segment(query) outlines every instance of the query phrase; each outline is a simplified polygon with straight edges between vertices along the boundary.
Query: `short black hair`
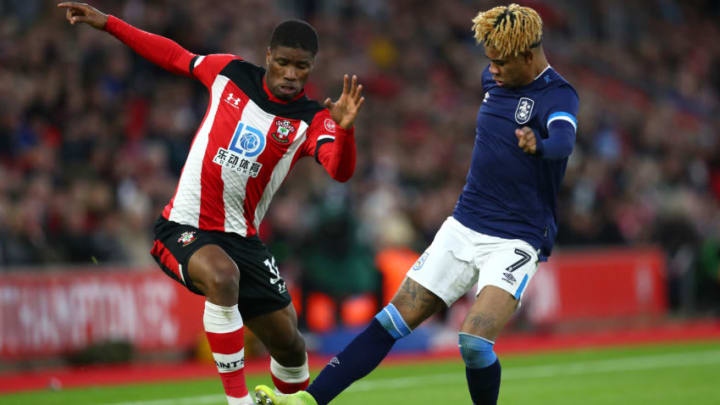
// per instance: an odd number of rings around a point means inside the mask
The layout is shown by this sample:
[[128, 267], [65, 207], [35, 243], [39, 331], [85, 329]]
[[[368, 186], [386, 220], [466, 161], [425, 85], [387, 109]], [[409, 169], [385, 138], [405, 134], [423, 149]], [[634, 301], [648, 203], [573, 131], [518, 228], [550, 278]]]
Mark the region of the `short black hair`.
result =
[[299, 48], [310, 52], [314, 57], [317, 53], [318, 49], [318, 38], [316, 30], [308, 23], [300, 20], [287, 20], [276, 26], [272, 34], [269, 48], [273, 49], [279, 46], [284, 46], [294, 48]]

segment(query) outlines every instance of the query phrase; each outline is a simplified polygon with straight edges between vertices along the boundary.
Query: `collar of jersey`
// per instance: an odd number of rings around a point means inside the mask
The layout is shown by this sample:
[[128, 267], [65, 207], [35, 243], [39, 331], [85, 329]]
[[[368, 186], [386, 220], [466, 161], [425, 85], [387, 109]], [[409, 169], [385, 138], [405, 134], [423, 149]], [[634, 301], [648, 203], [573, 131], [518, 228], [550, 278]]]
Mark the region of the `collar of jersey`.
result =
[[287, 104], [295, 101], [299, 99], [305, 95], [304, 87], [301, 91], [301, 92], [292, 99], [288, 101], [285, 101], [280, 99], [276, 97], [272, 94], [267, 86], [265, 77], [263, 74], [262, 80], [263, 88], [269, 100], [276, 103]]
[[522, 92], [530, 90], [538, 90], [550, 84], [544, 80], [540, 80], [543, 75], [548, 73], [552, 71], [552, 68], [549, 64], [533, 81], [526, 85], [520, 87], [509, 89], [497, 87], [500, 89], [509, 91], [514, 92]]
[[549, 64], [535, 77], [534, 81], [540, 79], [543, 75], [545, 73], [550, 69], [551, 69], [551, 65]]

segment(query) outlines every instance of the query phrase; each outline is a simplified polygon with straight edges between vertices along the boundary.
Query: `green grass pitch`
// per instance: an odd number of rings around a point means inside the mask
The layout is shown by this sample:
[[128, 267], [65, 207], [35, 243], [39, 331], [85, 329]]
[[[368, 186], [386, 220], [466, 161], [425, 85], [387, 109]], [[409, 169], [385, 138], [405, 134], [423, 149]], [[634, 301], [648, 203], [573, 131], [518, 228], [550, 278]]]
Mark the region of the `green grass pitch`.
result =
[[[714, 405], [720, 404], [720, 342], [577, 350], [539, 354], [502, 356], [503, 378], [499, 403], [503, 405], [549, 404], [556, 405], [634, 404], [663, 405], [677, 404]], [[333, 403], [349, 405], [418, 404], [470, 404], [465, 381], [464, 368], [460, 360], [406, 364], [383, 365], [338, 397]], [[83, 388], [54, 391], [38, 391], [0, 396], [0, 404], [69, 404], [73, 405], [96, 404], [129, 405], [187, 405], [194, 404], [221, 405], [226, 404], [219, 378], [159, 383]], [[259, 383], [272, 384], [268, 374], [248, 377], [250, 389]]]

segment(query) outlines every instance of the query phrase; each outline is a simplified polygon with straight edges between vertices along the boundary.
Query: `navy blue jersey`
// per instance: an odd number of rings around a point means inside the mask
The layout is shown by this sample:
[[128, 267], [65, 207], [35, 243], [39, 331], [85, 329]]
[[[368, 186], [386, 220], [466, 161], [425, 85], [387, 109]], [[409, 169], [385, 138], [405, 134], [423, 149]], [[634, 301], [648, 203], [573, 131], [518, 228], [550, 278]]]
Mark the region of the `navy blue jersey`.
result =
[[524, 240], [538, 250], [540, 260], [546, 260], [551, 252], [557, 232], [557, 196], [567, 163], [567, 157], [555, 160], [525, 153], [518, 145], [515, 129], [525, 126], [530, 127], [540, 139], [548, 139], [550, 123], [572, 125], [571, 132], [577, 129], [578, 96], [572, 86], [549, 66], [531, 83], [525, 86], [511, 89], [497, 86], [488, 68], [483, 71], [482, 78], [485, 97], [477, 115], [476, 135], [471, 164], [465, 185], [454, 210], [453, 217], [466, 226], [478, 232], [503, 238]]

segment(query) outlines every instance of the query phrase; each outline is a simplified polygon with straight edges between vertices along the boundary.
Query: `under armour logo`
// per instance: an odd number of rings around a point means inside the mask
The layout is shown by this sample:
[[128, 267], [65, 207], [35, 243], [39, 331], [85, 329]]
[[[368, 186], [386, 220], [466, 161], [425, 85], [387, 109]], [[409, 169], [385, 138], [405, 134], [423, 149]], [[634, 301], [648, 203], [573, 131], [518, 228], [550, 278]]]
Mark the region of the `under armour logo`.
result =
[[239, 105], [241, 101], [241, 98], [239, 97], [235, 98], [233, 93], [229, 93], [225, 101], [231, 105], [236, 108], [239, 108]]

